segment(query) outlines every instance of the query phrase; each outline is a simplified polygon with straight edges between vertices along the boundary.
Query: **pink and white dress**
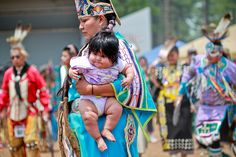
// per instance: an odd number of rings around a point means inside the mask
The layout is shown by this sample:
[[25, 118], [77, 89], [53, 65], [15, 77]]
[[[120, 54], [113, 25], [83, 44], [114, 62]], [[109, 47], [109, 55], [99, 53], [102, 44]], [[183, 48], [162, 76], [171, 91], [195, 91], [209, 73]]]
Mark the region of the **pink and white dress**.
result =
[[[89, 56], [83, 56], [79, 57], [73, 57], [70, 62], [70, 65], [72, 69], [75, 69], [82, 73], [86, 80], [87, 81], [91, 84], [99, 85], [111, 83], [118, 77], [119, 73], [123, 71], [124, 68], [126, 63], [122, 60], [119, 57], [117, 64], [105, 69], [100, 69], [94, 66], [89, 62], [88, 57]], [[104, 113], [105, 106], [107, 98], [107, 97], [96, 96], [92, 95], [82, 95], [81, 94], [80, 99], [84, 99], [92, 101], [96, 107], [98, 111], [98, 114], [101, 115]]]

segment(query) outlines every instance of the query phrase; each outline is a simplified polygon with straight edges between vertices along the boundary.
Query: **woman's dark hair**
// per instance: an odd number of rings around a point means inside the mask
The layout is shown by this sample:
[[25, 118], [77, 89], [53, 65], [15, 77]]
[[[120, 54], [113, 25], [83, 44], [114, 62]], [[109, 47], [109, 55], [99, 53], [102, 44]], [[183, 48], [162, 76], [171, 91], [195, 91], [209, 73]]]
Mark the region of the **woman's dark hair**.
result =
[[174, 46], [169, 52], [169, 53], [173, 52], [177, 52], [175, 53], [179, 54], [179, 50], [177, 46]]
[[211, 41], [214, 45], [221, 46], [222, 46], [222, 44], [220, 40], [213, 40], [215, 41]]
[[105, 31], [99, 31], [94, 37], [90, 39], [89, 44], [89, 56], [91, 53], [96, 54], [101, 52], [102, 53], [107, 57], [110, 59], [113, 64], [117, 63], [118, 59], [119, 51], [119, 42], [114, 33]]
[[148, 63], [148, 61], [146, 57], [144, 56], [142, 56], [138, 58], [139, 61], [144, 60], [147, 65]]
[[73, 44], [69, 44], [71, 45], [67, 45], [67, 46], [63, 48], [63, 51], [67, 51], [71, 58], [72, 57], [73, 57], [77, 55], [78, 54], [78, 50], [76, 46]]
[[194, 48], [190, 48], [190, 50], [189, 48], [187, 52], [188, 56], [192, 56], [193, 54], [193, 56], [197, 55], [197, 50]]

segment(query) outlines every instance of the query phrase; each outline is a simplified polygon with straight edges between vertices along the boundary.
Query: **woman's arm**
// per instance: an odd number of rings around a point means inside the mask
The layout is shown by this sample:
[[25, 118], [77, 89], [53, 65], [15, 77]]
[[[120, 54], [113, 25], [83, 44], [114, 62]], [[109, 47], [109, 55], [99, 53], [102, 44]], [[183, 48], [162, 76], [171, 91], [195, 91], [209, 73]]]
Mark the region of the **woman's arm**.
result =
[[2, 92], [0, 98], [0, 112], [1, 112], [3, 108], [7, 108], [9, 104], [9, 83], [11, 75], [11, 72], [9, 72], [9, 68], [4, 74], [3, 80], [2, 83]]
[[232, 62], [229, 62], [228, 60], [228, 65], [226, 71], [226, 78], [230, 79], [228, 80], [230, 81], [227, 81], [231, 83], [233, 87], [236, 87], [236, 78], [235, 80], [236, 76], [236, 64]]
[[60, 73], [61, 83], [61, 87], [62, 87], [65, 79], [67, 75], [67, 71], [65, 66], [63, 65], [61, 66], [60, 67]]
[[88, 83], [84, 78], [85, 77], [81, 77], [81, 79], [79, 80], [77, 80], [76, 87], [78, 91], [81, 95], [88, 95], [105, 96], [115, 96], [114, 91], [111, 84], [97, 85], [93, 85]]
[[77, 81], [76, 84], [76, 88], [78, 92], [82, 95], [88, 95], [105, 96], [115, 96], [114, 91], [111, 85], [112, 84], [98, 85], [94, 85], [90, 84], [84, 79], [83, 75], [80, 75], [80, 79], [78, 76], [79, 76], [77, 70], [70, 68], [69, 71], [69, 76]]
[[161, 88], [161, 86], [160, 82], [158, 82], [156, 77], [154, 73], [149, 74], [151, 75], [150, 78], [150, 80], [156, 88]]
[[185, 66], [185, 69], [184, 67], [183, 72], [181, 80], [179, 89], [178, 93], [179, 97], [181, 95], [183, 96], [187, 91], [187, 84], [193, 77], [197, 75], [197, 68], [201, 66], [200, 64], [201, 62], [201, 55], [200, 57], [198, 56], [194, 56], [191, 61], [191, 62], [190, 66]]

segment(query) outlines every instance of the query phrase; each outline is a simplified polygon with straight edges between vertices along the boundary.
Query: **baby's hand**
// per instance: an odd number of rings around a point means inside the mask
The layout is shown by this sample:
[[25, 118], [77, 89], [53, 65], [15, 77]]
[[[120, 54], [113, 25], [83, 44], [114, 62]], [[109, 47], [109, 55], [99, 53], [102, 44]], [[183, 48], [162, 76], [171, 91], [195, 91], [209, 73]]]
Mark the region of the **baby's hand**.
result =
[[120, 84], [126, 88], [123, 89], [128, 89], [130, 86], [133, 80], [132, 78], [128, 77], [127, 77], [122, 80], [122, 84]]
[[69, 76], [74, 79], [77, 80], [81, 78], [80, 73], [79, 74], [78, 70], [71, 68], [69, 70]]

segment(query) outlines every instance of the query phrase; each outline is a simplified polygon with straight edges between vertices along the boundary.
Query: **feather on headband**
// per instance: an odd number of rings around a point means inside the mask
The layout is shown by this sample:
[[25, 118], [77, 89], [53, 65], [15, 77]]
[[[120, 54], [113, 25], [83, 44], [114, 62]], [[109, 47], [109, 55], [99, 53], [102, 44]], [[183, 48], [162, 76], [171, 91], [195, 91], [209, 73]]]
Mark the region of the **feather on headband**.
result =
[[29, 32], [30, 32], [32, 28], [31, 25], [27, 25], [17, 24], [16, 28], [15, 29], [14, 35], [7, 38], [6, 40], [10, 45], [12, 48], [15, 47], [20, 47], [24, 48], [23, 47], [22, 43], [25, 38]]

